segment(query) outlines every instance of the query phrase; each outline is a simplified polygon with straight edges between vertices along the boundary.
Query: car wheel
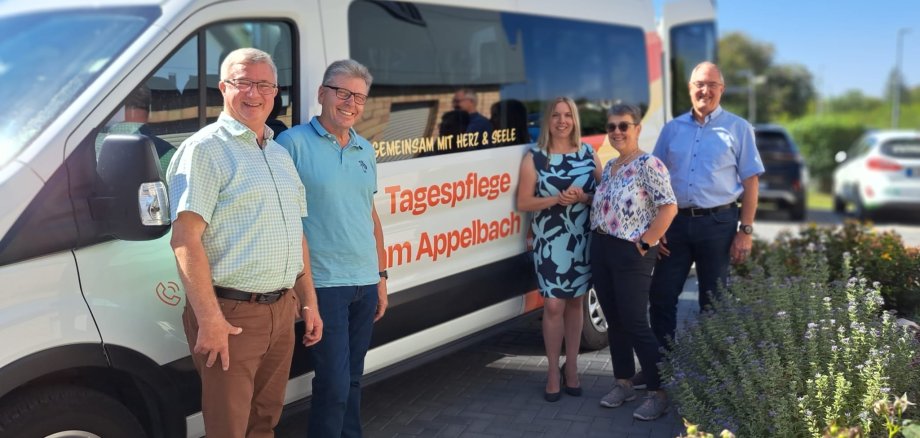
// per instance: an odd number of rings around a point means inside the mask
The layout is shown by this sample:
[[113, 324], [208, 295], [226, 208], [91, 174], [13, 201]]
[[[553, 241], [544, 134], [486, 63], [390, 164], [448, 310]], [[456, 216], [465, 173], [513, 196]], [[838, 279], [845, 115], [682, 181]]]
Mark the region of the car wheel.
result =
[[833, 198], [833, 209], [835, 213], [842, 214], [846, 214], [846, 207], [847, 207], [846, 203], [842, 198], [835, 194]]
[[0, 410], [0, 430], [4, 436], [16, 437], [95, 438], [124, 437], [145, 437], [146, 433], [130, 411], [121, 403], [108, 395], [91, 389], [72, 386], [53, 386], [26, 391], [5, 402]]
[[804, 197], [792, 205], [788, 211], [790, 220], [795, 221], [801, 221], [805, 220], [806, 216], [806, 203]]
[[867, 221], [872, 220], [872, 213], [866, 208], [864, 203], [861, 197], [857, 196], [855, 204], [854, 214], [855, 214], [857, 220], [862, 221]]
[[586, 350], [599, 350], [604, 348], [608, 345], [607, 330], [607, 324], [599, 303], [595, 289], [591, 288], [586, 295], [584, 302], [584, 317], [581, 341], [581, 347]]

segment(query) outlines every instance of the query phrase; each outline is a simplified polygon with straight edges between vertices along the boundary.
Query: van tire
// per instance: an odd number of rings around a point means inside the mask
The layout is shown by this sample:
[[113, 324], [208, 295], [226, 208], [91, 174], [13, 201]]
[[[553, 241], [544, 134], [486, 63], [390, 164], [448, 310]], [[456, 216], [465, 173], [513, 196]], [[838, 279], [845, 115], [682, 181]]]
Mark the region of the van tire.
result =
[[833, 212], [840, 214], [845, 214], [847, 209], [847, 205], [846, 201], [839, 196], [835, 194], [833, 197]]
[[0, 438], [15, 437], [43, 437], [66, 431], [74, 432], [76, 436], [96, 436], [102, 438], [145, 437], [146, 433], [129, 409], [115, 399], [97, 390], [67, 385], [44, 387], [20, 393], [1, 406], [0, 411]]
[[599, 350], [608, 346], [607, 325], [598, 301], [595, 289], [591, 288], [585, 296], [583, 308], [584, 310], [583, 326], [581, 340], [581, 348], [585, 350]]

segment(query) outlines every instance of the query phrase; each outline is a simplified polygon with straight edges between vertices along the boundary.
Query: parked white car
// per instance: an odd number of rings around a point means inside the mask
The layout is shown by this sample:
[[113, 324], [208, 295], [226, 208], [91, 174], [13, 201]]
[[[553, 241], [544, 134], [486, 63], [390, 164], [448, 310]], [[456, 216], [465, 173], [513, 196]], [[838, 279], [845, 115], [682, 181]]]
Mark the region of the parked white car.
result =
[[844, 213], [850, 204], [854, 205], [856, 216], [862, 220], [870, 218], [882, 210], [896, 212], [915, 210], [920, 212], [920, 131], [892, 130], [882, 130], [868, 133], [862, 137], [847, 151], [839, 151], [835, 157], [839, 164], [833, 175], [834, 184], [833, 191], [835, 212]]

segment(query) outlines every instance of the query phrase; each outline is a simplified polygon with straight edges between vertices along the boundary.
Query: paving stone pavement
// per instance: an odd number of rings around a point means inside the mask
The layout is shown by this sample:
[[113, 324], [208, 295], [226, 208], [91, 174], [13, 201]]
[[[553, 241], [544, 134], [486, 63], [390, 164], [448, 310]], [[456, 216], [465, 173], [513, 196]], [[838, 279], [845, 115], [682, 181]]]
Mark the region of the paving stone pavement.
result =
[[[639, 399], [614, 409], [600, 407], [599, 400], [612, 386], [612, 368], [608, 349], [579, 354], [579, 370], [583, 396], [573, 397], [563, 394], [560, 402], [550, 403], [543, 400], [546, 366], [539, 320], [523, 323], [507, 331], [435, 361], [364, 388], [362, 410], [365, 436], [370, 438], [452, 437], [465, 438], [530, 437], [573, 437], [674, 438], [683, 432], [682, 420], [673, 408], [667, 415], [655, 421], [646, 422], [633, 419], [632, 412], [640, 404]], [[682, 322], [695, 317], [698, 310], [695, 277], [690, 277], [680, 298], [679, 318]], [[277, 428], [276, 437], [305, 437], [308, 411], [287, 417]]]

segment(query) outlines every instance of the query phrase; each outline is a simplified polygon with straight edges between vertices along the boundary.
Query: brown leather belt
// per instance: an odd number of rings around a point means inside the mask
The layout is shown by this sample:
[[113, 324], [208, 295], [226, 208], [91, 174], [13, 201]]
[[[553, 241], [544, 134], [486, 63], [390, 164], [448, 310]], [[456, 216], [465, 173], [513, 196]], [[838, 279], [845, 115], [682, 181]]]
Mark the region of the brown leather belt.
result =
[[215, 292], [218, 297], [238, 301], [246, 301], [251, 303], [268, 304], [275, 303], [291, 289], [281, 289], [276, 291], [264, 293], [251, 293], [229, 288], [219, 287], [215, 287]]
[[736, 202], [710, 208], [700, 208], [694, 207], [682, 208], [678, 209], [678, 213], [684, 215], [694, 217], [698, 217], [707, 215], [721, 211], [727, 209], [736, 207], [737, 206]]

